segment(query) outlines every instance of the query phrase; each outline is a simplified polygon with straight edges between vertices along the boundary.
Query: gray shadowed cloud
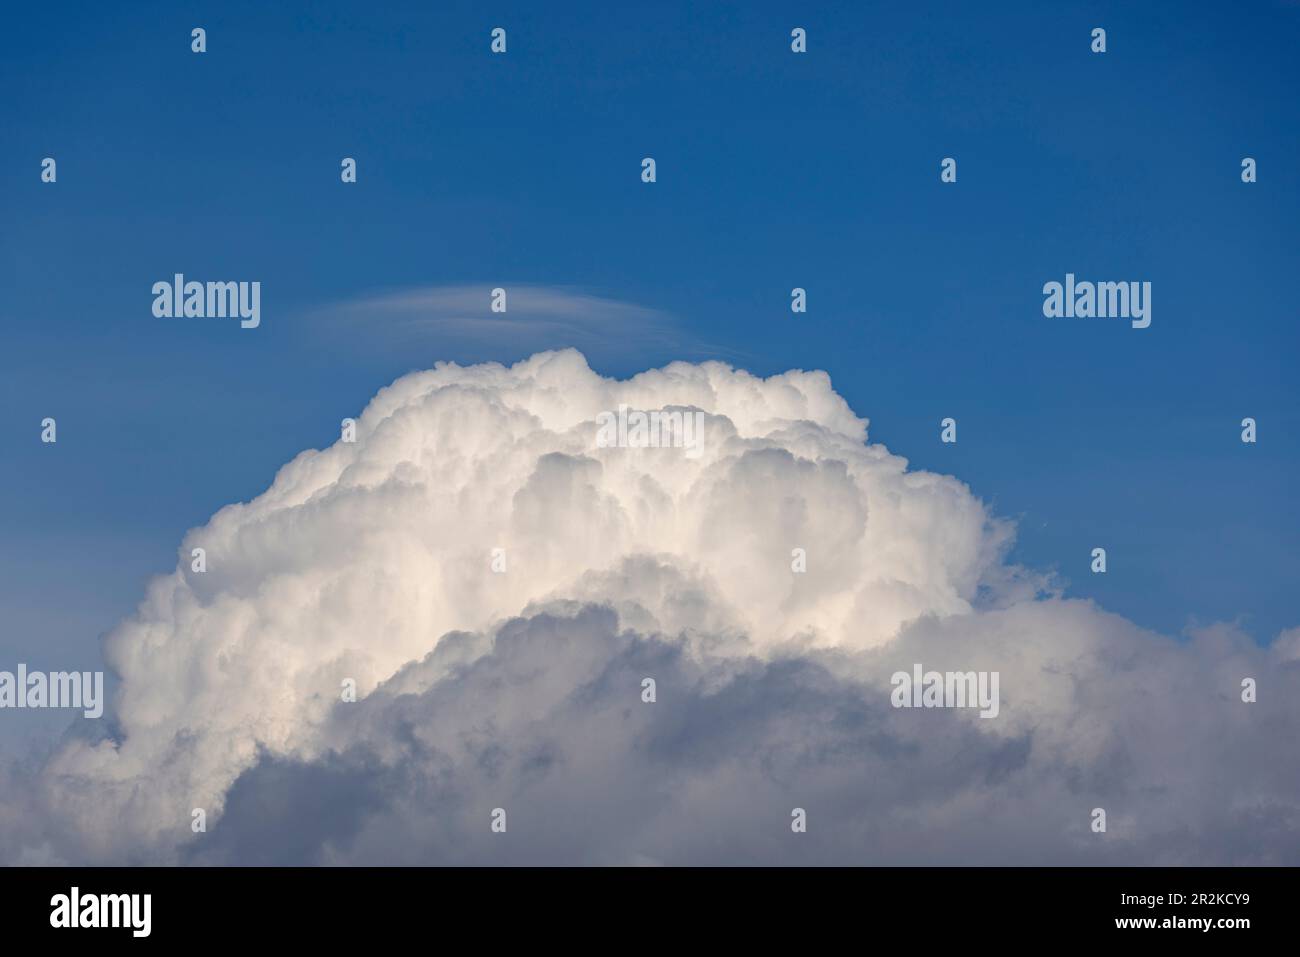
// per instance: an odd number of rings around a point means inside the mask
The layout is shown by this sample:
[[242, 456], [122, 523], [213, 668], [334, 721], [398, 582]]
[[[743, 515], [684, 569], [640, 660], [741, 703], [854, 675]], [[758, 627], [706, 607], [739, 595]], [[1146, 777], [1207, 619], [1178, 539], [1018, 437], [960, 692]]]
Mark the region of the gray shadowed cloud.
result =
[[[1012, 728], [992, 734], [968, 713], [896, 711], [888, 702], [889, 675], [923, 654], [927, 661], [952, 660], [970, 624], [945, 630], [924, 623], [902, 637], [900, 648], [854, 655], [713, 656], [683, 639], [628, 632], [610, 608], [568, 603], [505, 623], [492, 635], [458, 635], [355, 705], [336, 705], [330, 731], [335, 748], [311, 762], [265, 757], [234, 782], [220, 827], [189, 848], [189, 863], [342, 864], [1020, 864], [1287, 863], [1300, 856], [1293, 792], [1300, 784], [1296, 760], [1266, 737], [1233, 741], [1233, 732], [1205, 719], [1205, 697], [1169, 697], [1168, 670], [1185, 678], [1214, 673], [1202, 656], [1098, 615], [1086, 602], [1059, 602], [1054, 612], [1081, 627], [1115, 632], [1102, 646], [1138, 641], [1130, 660], [1073, 669], [1078, 693], [1108, 699], [1099, 729], [1051, 727], [1011, 685]], [[1032, 623], [1000, 610], [978, 628], [1015, 636]], [[1110, 809], [1111, 833], [1095, 835], [1086, 826], [1097, 803]], [[1184, 780], [1167, 776], [1159, 756], [1172, 749], [1186, 762]], [[1042, 646], [1021, 650], [1037, 670], [1050, 666], [1052, 651]], [[808, 812], [808, 832], [796, 835], [788, 826], [795, 806]], [[489, 815], [498, 806], [508, 813], [505, 834], [491, 832]], [[985, 663], [1009, 663], [1010, 654], [988, 641]], [[641, 701], [641, 680], [654, 676], [659, 700]], [[1300, 692], [1300, 672], [1294, 669], [1278, 693]], [[1180, 726], [1199, 734], [1192, 750], [1177, 739]], [[1152, 708], [1172, 712], [1170, 725], [1148, 718]], [[1124, 693], [1145, 686], [1155, 700]]]

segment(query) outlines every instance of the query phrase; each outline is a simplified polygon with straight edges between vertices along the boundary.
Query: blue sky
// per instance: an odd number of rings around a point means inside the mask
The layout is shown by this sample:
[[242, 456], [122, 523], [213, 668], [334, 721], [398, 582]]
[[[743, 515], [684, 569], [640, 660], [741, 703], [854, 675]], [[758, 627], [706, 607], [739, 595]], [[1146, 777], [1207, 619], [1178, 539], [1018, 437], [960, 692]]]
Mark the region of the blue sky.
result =
[[[1177, 634], [1191, 622], [1237, 619], [1261, 642], [1298, 623], [1296, 313], [1298, 11], [1293, 4], [792, 4], [437, 4], [364, 5], [318, 2], [305, 14], [258, 3], [21, 6], [9, 12], [0, 43], [0, 393], [6, 412], [0, 427], [0, 654], [33, 666], [102, 668], [96, 641], [139, 601], [148, 576], [174, 568], [181, 535], [227, 502], [250, 499], [298, 451], [334, 441], [340, 421], [396, 376], [442, 359], [511, 361], [529, 352], [514, 335], [424, 332], [415, 343], [382, 317], [338, 321], [338, 304], [418, 288], [523, 285], [569, 290], [636, 307], [595, 310], [605, 333], [587, 355], [600, 373], [626, 375], [673, 360], [718, 357], [765, 375], [794, 367], [825, 369], [877, 440], [921, 467], [955, 474], [1020, 527], [1015, 556], [1142, 625]], [[261, 281], [263, 325], [152, 317], [150, 285], [179, 271], [192, 278]], [[1065, 275], [1153, 283], [1153, 325], [1043, 318], [1041, 286]], [[1100, 544], [1110, 553], [1105, 577], [1088, 573], [1089, 551]], [[488, 53], [491, 27], [508, 29], [509, 53]], [[939, 419], [958, 419], [959, 443], [940, 444]], [[359, 183], [339, 183], [341, 157], [358, 159]], [[1258, 445], [1238, 441], [1243, 416], [1259, 420]], [[791, 27], [808, 29], [808, 55], [790, 53]], [[58, 419], [58, 445], [38, 442], [43, 417]], [[808, 314], [789, 312], [791, 287], [808, 289]], [[958, 183], [940, 184], [939, 160], [957, 158]], [[1089, 52], [1092, 27], [1108, 29], [1108, 53]], [[1240, 182], [1243, 156], [1258, 159], [1259, 183]], [[40, 183], [42, 157], [58, 159], [58, 183]], [[193, 26], [207, 28], [208, 53], [189, 52]], [[641, 157], [656, 157], [658, 183], [640, 182]]]

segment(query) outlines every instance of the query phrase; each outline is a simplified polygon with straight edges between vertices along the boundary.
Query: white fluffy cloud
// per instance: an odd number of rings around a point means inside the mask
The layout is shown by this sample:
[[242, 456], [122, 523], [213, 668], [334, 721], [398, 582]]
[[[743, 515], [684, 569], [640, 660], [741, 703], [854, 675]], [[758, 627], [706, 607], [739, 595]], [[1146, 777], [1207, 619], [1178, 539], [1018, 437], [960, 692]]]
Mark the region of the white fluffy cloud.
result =
[[[253, 502], [226, 507], [184, 540], [177, 572], [153, 581], [137, 614], [110, 635], [105, 653], [121, 680], [110, 736], [71, 738], [0, 814], [29, 826], [0, 843], [6, 860], [296, 862], [831, 862], [1295, 861], [1300, 843], [1300, 763], [1291, 746], [1300, 730], [1300, 646], [1292, 633], [1265, 650], [1226, 627], [1181, 642], [1148, 633], [1085, 602], [1060, 600], [1037, 578], [1003, 562], [1012, 532], [956, 479], [915, 470], [877, 444], [820, 371], [758, 378], [717, 363], [676, 364], [619, 382], [594, 374], [579, 353], [565, 350], [506, 366], [444, 366], [406, 376], [379, 392], [358, 420], [356, 441], [298, 455]], [[942, 670], [1001, 672], [1002, 713], [986, 722], [969, 712], [893, 710], [888, 675], [916, 663]], [[621, 404], [637, 409], [698, 408], [706, 414], [699, 456], [674, 448], [598, 448], [596, 416]], [[492, 807], [509, 810], [508, 835], [487, 830]], [[1108, 834], [1087, 830], [1094, 806], [1108, 808]], [[1241, 703], [1239, 681], [1258, 679], [1260, 703]], [[809, 810], [809, 833], [790, 834], [794, 806]], [[207, 809], [209, 834], [191, 834], [190, 810]], [[660, 700], [642, 704], [641, 677], [655, 676]], [[356, 680], [361, 701], [340, 703], [341, 682]], [[189, 553], [204, 547], [209, 570], [190, 572]], [[807, 551], [807, 572], [791, 572], [794, 548]], [[491, 570], [492, 549], [505, 549], [506, 572]]]

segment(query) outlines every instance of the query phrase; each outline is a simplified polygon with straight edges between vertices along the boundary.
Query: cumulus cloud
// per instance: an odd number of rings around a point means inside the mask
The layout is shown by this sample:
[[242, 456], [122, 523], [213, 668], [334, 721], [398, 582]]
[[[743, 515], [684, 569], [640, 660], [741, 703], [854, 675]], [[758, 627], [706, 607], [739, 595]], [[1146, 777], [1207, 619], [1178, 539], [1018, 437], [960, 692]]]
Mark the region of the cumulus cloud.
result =
[[[1300, 647], [1293, 631], [1264, 649], [1226, 625], [1177, 640], [1147, 632], [1086, 602], [1062, 599], [1050, 580], [1006, 563], [1013, 532], [954, 478], [917, 471], [876, 443], [822, 372], [790, 372], [763, 380], [719, 363], [677, 363], [618, 382], [595, 374], [577, 351], [540, 354], [515, 365], [437, 366], [381, 389], [357, 421], [357, 440], [299, 454], [253, 502], [228, 506], [183, 541], [177, 571], [152, 582], [138, 612], [110, 635], [105, 652], [121, 683], [104, 735], [70, 737], [43, 767], [8, 784], [0, 849], [6, 861], [250, 863], [1295, 863], [1300, 856], [1300, 761], [1291, 747], [1300, 728]], [[889, 676], [917, 664], [940, 670], [1000, 672], [1001, 708], [994, 720], [965, 709], [894, 709]], [[597, 417], [617, 408], [701, 410], [699, 449], [601, 447]], [[1242, 678], [1258, 680], [1259, 702], [1241, 702]], [[1092, 808], [1107, 808], [1107, 833], [1090, 831]], [[191, 809], [207, 811], [208, 832], [191, 833]], [[490, 831], [493, 808], [507, 811], [507, 833]], [[208, 571], [189, 570], [194, 547], [206, 549]], [[790, 829], [794, 807], [807, 811], [807, 834]], [[657, 701], [642, 701], [643, 678], [655, 678]], [[358, 701], [340, 700], [346, 679], [357, 682]], [[806, 552], [806, 572], [792, 570], [794, 549]]]

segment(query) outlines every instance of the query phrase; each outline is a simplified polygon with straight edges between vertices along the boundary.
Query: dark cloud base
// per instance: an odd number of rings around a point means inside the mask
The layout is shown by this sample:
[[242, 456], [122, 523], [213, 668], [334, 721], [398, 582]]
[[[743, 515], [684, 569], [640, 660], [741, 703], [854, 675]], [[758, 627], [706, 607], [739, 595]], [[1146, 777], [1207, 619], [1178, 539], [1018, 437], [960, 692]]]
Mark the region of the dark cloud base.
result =
[[[1089, 764], [1064, 761], [1028, 732], [1012, 735], [986, 731], [970, 713], [892, 709], [887, 676], [908, 653], [786, 657], [710, 659], [679, 640], [620, 631], [617, 616], [606, 607], [586, 606], [571, 614], [540, 614], [507, 622], [494, 637], [455, 636], [361, 702], [337, 707], [330, 738], [344, 743], [315, 761], [265, 756], [231, 787], [223, 816], [183, 853], [191, 864], [617, 865], [1042, 864], [1174, 864], [1295, 863], [1300, 857], [1295, 803], [1261, 803], [1235, 810], [1226, 798], [1208, 818], [1200, 804], [1167, 789], [1155, 771], [1144, 772], [1143, 743], [1118, 741]], [[1106, 806], [1114, 823], [1108, 834], [1090, 833], [1089, 811]], [[795, 806], [807, 810], [808, 833], [794, 834], [789, 823]], [[507, 833], [491, 833], [491, 813], [498, 806], [507, 811]], [[658, 702], [641, 702], [641, 679], [656, 678]]]

